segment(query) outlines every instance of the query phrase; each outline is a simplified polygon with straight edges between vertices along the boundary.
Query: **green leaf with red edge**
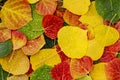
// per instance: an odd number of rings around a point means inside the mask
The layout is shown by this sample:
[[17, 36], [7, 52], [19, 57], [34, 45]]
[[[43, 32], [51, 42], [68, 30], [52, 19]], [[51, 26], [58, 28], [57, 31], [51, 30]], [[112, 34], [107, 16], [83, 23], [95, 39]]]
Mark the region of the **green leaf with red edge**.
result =
[[28, 4], [27, 0], [7, 0], [2, 8], [1, 13], [1, 18], [2, 22], [4, 25], [6, 27], [13, 30], [18, 29], [22, 27], [26, 24], [31, 20], [32, 20], [31, 13], [31, 9], [29, 3]]
[[70, 61], [68, 60], [66, 61], [65, 61], [61, 63], [58, 64], [54, 67], [53, 68], [50, 73], [51, 73], [51, 75], [54, 80], [73, 80], [73, 79], [70, 73], [70, 63], [69, 65]]
[[71, 59], [70, 66], [70, 70], [71, 74], [74, 79], [81, 78], [88, 74], [90, 74], [88, 73], [92, 70], [93, 66], [93, 61], [90, 57], [86, 56], [82, 57], [84, 58], [78, 59]]
[[38, 13], [42, 15], [53, 14], [55, 11], [57, 6], [57, 2], [56, 1], [58, 0], [40, 0], [36, 5], [36, 9]]
[[44, 17], [42, 21], [42, 23], [45, 33], [45, 35], [50, 38], [53, 39], [57, 38], [57, 34], [60, 29], [63, 25], [64, 22], [60, 17], [52, 15], [48, 15], [44, 16]]

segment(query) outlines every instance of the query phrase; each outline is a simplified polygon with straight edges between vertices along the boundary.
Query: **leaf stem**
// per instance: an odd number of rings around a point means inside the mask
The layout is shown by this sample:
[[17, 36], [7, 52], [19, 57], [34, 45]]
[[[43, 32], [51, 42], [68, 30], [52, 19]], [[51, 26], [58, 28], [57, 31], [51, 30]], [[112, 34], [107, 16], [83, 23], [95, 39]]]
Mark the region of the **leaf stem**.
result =
[[[111, 22], [114, 20], [117, 15], [118, 14], [114, 14], [114, 15], [110, 21]], [[111, 26], [111, 23], [109, 23], [109, 26]]]

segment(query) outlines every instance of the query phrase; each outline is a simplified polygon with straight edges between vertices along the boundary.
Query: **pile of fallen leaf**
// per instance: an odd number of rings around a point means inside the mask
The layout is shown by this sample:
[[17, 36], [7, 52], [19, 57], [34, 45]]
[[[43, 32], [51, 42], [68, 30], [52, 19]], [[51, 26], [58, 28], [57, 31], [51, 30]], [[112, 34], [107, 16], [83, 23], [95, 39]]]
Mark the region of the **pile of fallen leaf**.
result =
[[1, 22], [0, 25], [0, 80], [120, 80], [120, 22], [120, 0], [0, 0], [0, 8], [1, 6], [0, 15]]

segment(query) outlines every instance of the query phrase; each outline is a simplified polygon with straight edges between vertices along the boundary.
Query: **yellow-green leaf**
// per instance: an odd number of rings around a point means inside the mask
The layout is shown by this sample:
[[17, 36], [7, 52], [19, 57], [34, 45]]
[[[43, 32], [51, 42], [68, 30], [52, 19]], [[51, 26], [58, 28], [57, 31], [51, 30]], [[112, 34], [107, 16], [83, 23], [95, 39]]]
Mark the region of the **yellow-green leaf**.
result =
[[87, 35], [87, 30], [84, 30], [78, 27], [74, 26], [66, 26], [62, 28], [61, 28], [58, 33], [58, 43], [61, 48], [61, 49], [68, 57], [75, 58], [79, 58], [83, 57], [86, 53], [88, 44]]
[[88, 9], [89, 9], [90, 1], [91, 0], [63, 0], [63, 7], [75, 14], [79, 15], [83, 15], [83, 14], [87, 13]]
[[7, 80], [29, 80], [27, 75], [23, 74], [25, 75], [15, 75], [7, 78]]
[[103, 19], [102, 18], [97, 12], [95, 8], [95, 2], [92, 2], [90, 6], [90, 8], [88, 12], [80, 17], [79, 21], [83, 23], [84, 24], [90, 25], [91, 26], [96, 27], [96, 25], [104, 24], [103, 23]]
[[39, 67], [43, 65], [44, 64], [46, 64], [50, 66], [53, 66], [61, 62], [61, 60], [57, 52], [56, 53], [56, 49], [43, 49], [41, 50], [37, 53], [34, 55], [30, 57], [30, 61], [32, 65], [32, 69], [35, 70]]
[[1, 13], [1, 19], [4, 26], [10, 29], [14, 30], [20, 28], [26, 24], [32, 19], [31, 14], [31, 9], [29, 3], [28, 4], [27, 0], [7, 0], [2, 8]]

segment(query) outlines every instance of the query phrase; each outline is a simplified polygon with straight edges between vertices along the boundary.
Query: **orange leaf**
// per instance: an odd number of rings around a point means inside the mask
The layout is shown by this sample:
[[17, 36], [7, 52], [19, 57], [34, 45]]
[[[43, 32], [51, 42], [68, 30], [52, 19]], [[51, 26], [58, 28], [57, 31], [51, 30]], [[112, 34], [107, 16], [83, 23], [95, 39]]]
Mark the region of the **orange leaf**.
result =
[[42, 34], [41, 36], [33, 40], [28, 41], [26, 45], [23, 47], [22, 48], [22, 49], [24, 53], [24, 54], [29, 55], [33, 55], [39, 51], [43, 46], [45, 43], [44, 36]]
[[56, 0], [41, 0], [39, 1], [41, 2], [37, 3], [36, 8], [37, 12], [42, 15], [53, 14], [55, 12], [57, 5], [57, 4]]
[[7, 29], [1, 29], [0, 32], [0, 42], [3, 42], [11, 38], [11, 31]]
[[2, 6], [1, 15], [1, 19], [5, 27], [6, 27], [13, 30], [20, 28], [26, 24], [32, 19], [31, 16], [31, 9], [29, 3], [25, 0], [7, 0], [3, 7]]

